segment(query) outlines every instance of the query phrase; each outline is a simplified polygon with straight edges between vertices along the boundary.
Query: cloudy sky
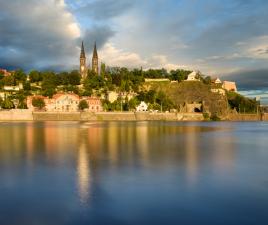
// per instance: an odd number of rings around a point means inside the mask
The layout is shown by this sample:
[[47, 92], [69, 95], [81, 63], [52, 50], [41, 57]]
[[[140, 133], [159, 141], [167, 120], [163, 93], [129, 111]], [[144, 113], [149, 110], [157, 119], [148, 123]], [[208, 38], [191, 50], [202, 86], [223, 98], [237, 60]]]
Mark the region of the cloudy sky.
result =
[[100, 59], [108, 65], [114, 65], [130, 67], [157, 68], [164, 67], [168, 69], [182, 68], [199, 70], [205, 74], [229, 78], [240, 82], [242, 88], [249, 89], [260, 89], [268, 87], [268, 29], [267, 25], [268, 17], [268, 0], [262, 0], [110, 0], [0, 0], [0, 67], [11, 69], [21, 68], [28, 70], [33, 68], [40, 69], [47, 69], [64, 70], [78, 67], [81, 40], [84, 40], [88, 57], [91, 57], [91, 52], [94, 42], [97, 41]]

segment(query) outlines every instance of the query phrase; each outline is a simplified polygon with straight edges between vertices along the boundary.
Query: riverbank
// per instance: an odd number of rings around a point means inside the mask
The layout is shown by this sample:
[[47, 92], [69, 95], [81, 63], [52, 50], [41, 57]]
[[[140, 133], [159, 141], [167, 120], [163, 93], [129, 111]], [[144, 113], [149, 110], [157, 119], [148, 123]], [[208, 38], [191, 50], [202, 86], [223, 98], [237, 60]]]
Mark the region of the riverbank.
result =
[[[11, 110], [7, 111], [0, 111], [0, 121], [204, 121], [203, 113], [161, 113], [139, 112], [100, 112], [96, 113], [86, 112], [33, 112], [29, 110]], [[268, 114], [263, 114], [262, 116], [258, 114], [230, 114], [227, 120], [230, 121], [268, 121]]]

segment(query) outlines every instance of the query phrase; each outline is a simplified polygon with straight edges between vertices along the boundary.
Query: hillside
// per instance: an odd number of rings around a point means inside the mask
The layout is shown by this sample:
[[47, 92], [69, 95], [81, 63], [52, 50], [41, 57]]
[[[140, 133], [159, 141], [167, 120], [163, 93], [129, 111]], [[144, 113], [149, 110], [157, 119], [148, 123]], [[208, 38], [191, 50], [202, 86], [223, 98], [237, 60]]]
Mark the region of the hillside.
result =
[[211, 86], [197, 81], [187, 81], [183, 82], [176, 83], [164, 82], [153, 82], [144, 84], [143, 88], [146, 90], [152, 89], [157, 91], [161, 91], [165, 92], [174, 103], [178, 109], [180, 105], [184, 105], [185, 103], [202, 102], [204, 103], [204, 112], [210, 112], [213, 116], [213, 114], [217, 115], [221, 117], [225, 117], [227, 113], [228, 109], [228, 104], [226, 96], [220, 95], [221, 94], [211, 92]]

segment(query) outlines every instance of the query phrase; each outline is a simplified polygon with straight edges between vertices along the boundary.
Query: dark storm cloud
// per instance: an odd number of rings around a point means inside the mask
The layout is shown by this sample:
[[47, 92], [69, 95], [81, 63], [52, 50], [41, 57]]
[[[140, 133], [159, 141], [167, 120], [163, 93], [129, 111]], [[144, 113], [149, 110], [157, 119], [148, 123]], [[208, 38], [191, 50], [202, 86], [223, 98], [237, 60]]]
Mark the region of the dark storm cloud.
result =
[[82, 7], [77, 10], [80, 13], [85, 16], [88, 16], [94, 19], [99, 20], [107, 20], [111, 18], [115, 17], [123, 13], [128, 9], [129, 9], [135, 4], [136, 0], [98, 0], [89, 3]]
[[38, 1], [30, 0], [16, 0], [10, 1], [0, 0], [0, 6], [1, 10], [0, 15], [0, 67], [12, 69], [21, 68], [26, 69], [47, 67], [45, 66], [52, 65], [57, 61], [62, 62], [66, 60], [66, 56], [70, 56], [76, 53], [75, 39], [79, 30], [75, 26], [74, 20], [67, 13], [64, 8], [55, 1], [51, 0], [42, 0]]
[[108, 26], [103, 25], [101, 26], [94, 26], [86, 31], [84, 36], [83, 38], [85, 45], [86, 50], [92, 51], [95, 41], [97, 44], [98, 49], [102, 47], [108, 41], [110, 37], [111, 37], [116, 33]]
[[[79, 50], [81, 43], [81, 36], [79, 27], [74, 18], [61, 3], [63, 1], [53, 0], [14, 0], [10, 1], [0, 0], [0, 6], [1, 10], [0, 15], [0, 68], [14, 69], [21, 68], [28, 70], [33, 68], [40, 69], [50, 69], [62, 70], [68, 68], [72, 68], [78, 65]], [[85, 32], [85, 42], [90, 46], [97, 40], [100, 47], [114, 34], [108, 26], [96, 25]]]
[[232, 80], [237, 82], [238, 87], [241, 89], [252, 90], [263, 89], [267, 89], [268, 87], [268, 69], [261, 69], [263, 70], [259, 70], [243, 71], [232, 74], [228, 76], [223, 77], [222, 79], [228, 80]]

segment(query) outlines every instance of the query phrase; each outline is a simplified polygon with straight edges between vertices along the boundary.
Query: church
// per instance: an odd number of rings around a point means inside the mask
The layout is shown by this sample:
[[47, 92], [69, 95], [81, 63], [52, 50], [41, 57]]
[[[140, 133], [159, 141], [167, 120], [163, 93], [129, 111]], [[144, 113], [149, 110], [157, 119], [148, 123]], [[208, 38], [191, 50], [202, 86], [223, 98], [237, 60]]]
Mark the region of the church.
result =
[[[87, 66], [86, 60], [86, 56], [84, 47], [84, 43], [82, 42], [80, 57], [80, 73], [83, 80], [86, 79], [88, 71], [89, 68], [90, 70], [90, 66]], [[98, 57], [97, 49], [96, 44], [96, 42], [95, 42], [93, 51], [92, 60], [92, 70], [95, 74], [99, 75]]]

